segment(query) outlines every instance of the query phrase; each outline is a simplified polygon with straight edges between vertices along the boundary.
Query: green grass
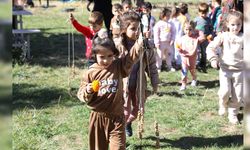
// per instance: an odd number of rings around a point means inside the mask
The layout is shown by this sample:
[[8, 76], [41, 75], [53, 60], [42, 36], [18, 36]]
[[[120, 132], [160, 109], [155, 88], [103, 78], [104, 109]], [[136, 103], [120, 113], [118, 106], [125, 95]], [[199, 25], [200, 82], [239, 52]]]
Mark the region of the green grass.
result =
[[11, 18], [11, 12], [12, 6], [11, 8], [12, 5], [10, 1], [7, 1], [3, 2], [5, 1], [0, 1], [0, 9], [1, 7], [0, 12], [0, 21], [5, 20], [10, 20]]
[[[68, 34], [70, 31], [70, 26], [66, 21], [70, 14], [60, 11], [66, 7], [76, 7], [74, 14], [81, 23], [86, 24], [87, 13], [86, 9], [82, 12], [80, 3], [63, 3], [51, 1], [51, 5], [56, 5], [56, 7], [51, 7], [46, 9], [41, 7], [30, 9], [34, 15], [24, 17], [24, 28], [37, 28], [42, 30], [41, 34], [31, 36], [31, 50], [32, 60], [24, 64], [15, 64], [12, 71], [13, 77], [13, 122], [12, 129], [13, 149], [18, 150], [44, 149], [48, 150], [55, 149], [65, 149], [69, 150], [88, 149], [88, 120], [90, 111], [85, 104], [80, 102], [75, 95], [79, 86], [81, 75], [86, 70], [84, 56], [84, 41], [82, 35], [74, 31], [75, 43], [75, 69], [68, 68]], [[160, 142], [161, 149], [176, 149], [213, 150], [224, 149], [228, 150], [243, 149], [243, 125], [241, 124], [235, 126], [228, 124], [227, 117], [221, 117], [217, 115], [217, 108], [218, 98], [217, 93], [219, 85], [218, 80], [218, 71], [210, 68], [207, 74], [198, 72], [198, 86], [194, 88], [190, 86], [183, 92], [179, 91], [180, 72], [164, 72], [160, 73], [161, 83], [159, 87], [159, 95], [153, 95], [147, 98], [143, 138], [141, 141], [137, 137], [137, 121], [133, 122], [134, 136], [127, 139], [127, 149], [136, 150], [140, 148], [146, 150], [155, 149], [155, 142], [154, 123], [156, 120], [159, 124]], [[191, 14], [195, 14], [195, 9], [191, 9]]]

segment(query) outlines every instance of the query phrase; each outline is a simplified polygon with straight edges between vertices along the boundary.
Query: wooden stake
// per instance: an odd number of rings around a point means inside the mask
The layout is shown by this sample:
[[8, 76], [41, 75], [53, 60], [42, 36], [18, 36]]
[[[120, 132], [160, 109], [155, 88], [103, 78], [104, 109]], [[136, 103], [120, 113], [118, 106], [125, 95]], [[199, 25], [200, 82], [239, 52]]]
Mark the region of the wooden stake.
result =
[[141, 141], [142, 137], [141, 126], [141, 111], [138, 111], [138, 127], [137, 134], [138, 132], [138, 137]]
[[159, 135], [158, 123], [156, 120], [154, 124], [155, 129], [156, 143], [156, 147], [157, 149], [160, 148], [160, 144]]

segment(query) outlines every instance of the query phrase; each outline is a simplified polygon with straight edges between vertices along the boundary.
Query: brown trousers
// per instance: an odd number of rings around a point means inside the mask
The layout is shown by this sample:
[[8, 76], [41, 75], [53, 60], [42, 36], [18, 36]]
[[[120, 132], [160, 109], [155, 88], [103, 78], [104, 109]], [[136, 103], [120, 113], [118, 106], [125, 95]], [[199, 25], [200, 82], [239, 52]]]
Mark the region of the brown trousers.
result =
[[108, 150], [108, 146], [110, 150], [124, 150], [126, 149], [126, 145], [125, 124], [125, 119], [123, 115], [119, 116], [115, 116], [115, 115], [98, 112], [92, 111], [90, 115], [89, 134], [89, 149], [92, 150]]

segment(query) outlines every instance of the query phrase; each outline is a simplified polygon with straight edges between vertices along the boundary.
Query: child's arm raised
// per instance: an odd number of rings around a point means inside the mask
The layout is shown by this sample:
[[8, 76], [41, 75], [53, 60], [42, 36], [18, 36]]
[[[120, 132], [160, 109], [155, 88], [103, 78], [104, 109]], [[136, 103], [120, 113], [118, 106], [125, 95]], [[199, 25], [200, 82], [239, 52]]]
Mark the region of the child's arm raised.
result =
[[75, 28], [75, 29], [83, 34], [88, 37], [92, 37], [92, 33], [89, 27], [85, 26], [82, 25], [78, 23], [78, 22], [75, 18], [71, 12], [70, 17], [70, 19], [72, 24]]
[[135, 43], [131, 49], [130, 50], [128, 54], [126, 54], [126, 56], [121, 58], [121, 67], [125, 75], [124, 77], [126, 77], [128, 75], [133, 64], [137, 62], [140, 56], [141, 57], [142, 55], [144, 50], [143, 46], [143, 42], [142, 38], [139, 38]]

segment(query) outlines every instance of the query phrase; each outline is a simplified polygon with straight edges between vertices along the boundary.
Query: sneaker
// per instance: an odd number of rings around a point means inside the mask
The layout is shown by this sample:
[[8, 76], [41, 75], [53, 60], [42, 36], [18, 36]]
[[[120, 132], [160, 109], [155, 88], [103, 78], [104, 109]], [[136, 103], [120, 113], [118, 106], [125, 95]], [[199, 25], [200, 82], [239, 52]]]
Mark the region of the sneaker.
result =
[[197, 81], [196, 80], [192, 80], [191, 85], [192, 86], [196, 86], [197, 85]]
[[203, 73], [207, 73], [207, 69], [206, 68], [202, 68]]
[[177, 70], [175, 68], [171, 68], [170, 70], [171, 72], [175, 72]]
[[224, 107], [220, 107], [218, 111], [218, 113], [221, 117], [222, 116], [226, 113], [226, 108]]
[[131, 137], [133, 135], [132, 128], [131, 124], [132, 126], [131, 122], [127, 124], [125, 128], [126, 135], [129, 137]]
[[228, 116], [229, 122], [233, 124], [237, 124], [239, 122], [237, 116], [233, 115], [229, 115], [231, 116]]
[[186, 88], [185, 84], [184, 86], [183, 84], [180, 88], [180, 91], [184, 91]]

